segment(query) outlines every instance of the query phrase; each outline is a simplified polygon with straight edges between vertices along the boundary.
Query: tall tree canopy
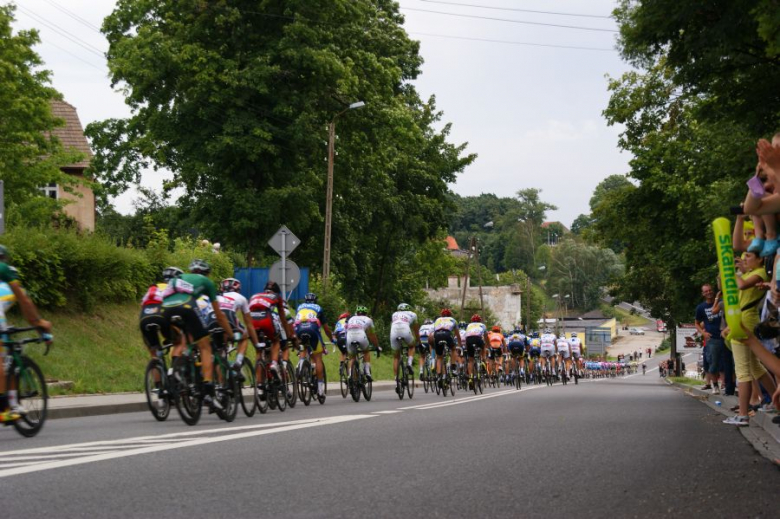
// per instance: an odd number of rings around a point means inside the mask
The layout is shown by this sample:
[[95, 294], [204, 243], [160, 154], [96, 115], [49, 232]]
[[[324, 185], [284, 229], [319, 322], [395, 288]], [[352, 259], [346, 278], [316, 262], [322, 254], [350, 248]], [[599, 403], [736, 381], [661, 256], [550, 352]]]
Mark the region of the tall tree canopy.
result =
[[365, 101], [366, 107], [338, 118], [334, 187], [332, 260], [335, 274], [351, 282], [344, 284], [348, 297], [384, 300], [400, 297], [404, 289], [393, 282], [409, 253], [423, 246], [447, 223], [447, 184], [475, 158], [448, 141], [449, 125], [442, 125], [433, 98], [423, 101], [409, 82], [420, 74], [419, 43], [408, 38], [396, 3], [390, 0], [241, 0], [230, 2], [120, 0], [102, 28], [110, 44], [108, 56], [112, 82], [122, 88], [134, 115], [126, 120], [108, 120], [87, 127], [96, 151], [95, 170], [116, 193], [137, 180], [144, 165], [168, 169], [175, 175], [171, 185], [186, 188], [184, 201], [201, 230], [212, 238], [255, 257], [265, 252], [265, 242], [282, 222], [303, 238], [295, 259], [316, 268], [321, 264], [325, 196], [327, 123], [354, 101]]

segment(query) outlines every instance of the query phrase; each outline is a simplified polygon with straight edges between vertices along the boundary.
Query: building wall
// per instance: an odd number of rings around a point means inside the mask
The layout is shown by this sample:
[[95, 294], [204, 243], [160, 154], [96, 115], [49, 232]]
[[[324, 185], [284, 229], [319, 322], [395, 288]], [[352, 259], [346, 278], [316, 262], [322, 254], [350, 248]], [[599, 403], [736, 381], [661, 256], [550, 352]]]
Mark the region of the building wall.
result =
[[[64, 206], [63, 212], [67, 215], [75, 219], [78, 224], [80, 229], [90, 231], [95, 231], [95, 199], [93, 191], [87, 187], [80, 185], [74, 187], [75, 194], [67, 193], [60, 185], [58, 195], [61, 200], [73, 201]], [[76, 193], [82, 195], [77, 197]]]
[[[508, 286], [492, 287], [482, 287], [484, 305], [490, 308], [499, 320], [501, 326], [506, 329], [511, 329], [516, 323], [520, 323], [522, 315], [521, 311], [522, 299], [521, 294], [517, 287]], [[459, 308], [462, 300], [462, 289], [452, 285], [459, 281], [455, 279], [450, 281], [450, 286], [446, 288], [425, 290], [429, 298], [436, 300], [446, 300], [453, 309]], [[480, 301], [479, 288], [470, 286], [467, 290], [466, 301]], [[486, 323], [490, 326], [494, 323]]]

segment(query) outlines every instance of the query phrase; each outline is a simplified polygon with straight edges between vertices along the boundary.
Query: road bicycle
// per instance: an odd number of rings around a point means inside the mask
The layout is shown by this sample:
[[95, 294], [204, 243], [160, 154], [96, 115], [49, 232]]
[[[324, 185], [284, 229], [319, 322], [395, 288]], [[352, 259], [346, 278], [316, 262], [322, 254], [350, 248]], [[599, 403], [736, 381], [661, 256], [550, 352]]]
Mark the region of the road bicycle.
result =
[[[361, 393], [366, 401], [370, 401], [372, 396], [372, 380], [366, 375], [362, 361], [361, 343], [352, 341], [351, 346], [357, 352], [351, 360], [351, 366], [349, 370], [349, 376], [348, 383], [350, 395], [355, 402], [359, 402]], [[377, 349], [377, 359], [382, 353]]]
[[435, 353], [432, 348], [428, 348], [428, 351], [424, 358], [423, 365], [423, 370], [420, 378], [423, 384], [423, 388], [426, 394], [427, 393], [434, 390], [435, 380], [434, 374], [435, 372]]
[[436, 391], [437, 395], [441, 393], [446, 398], [448, 390], [453, 397], [454, 397], [457, 374], [453, 369], [451, 361], [451, 353], [446, 341], [439, 341], [439, 345], [443, 346], [442, 365], [443, 373], [436, 376]]
[[23, 352], [24, 346], [33, 343], [46, 342], [44, 356], [48, 354], [53, 338], [50, 333], [41, 333], [39, 337], [32, 337], [13, 340], [11, 336], [20, 333], [32, 331], [41, 331], [36, 327], [26, 327], [22, 328], [8, 327], [2, 334], [3, 346], [8, 354], [4, 358], [6, 375], [6, 389], [17, 391], [17, 402], [20, 418], [12, 422], [13, 426], [22, 436], [32, 437], [38, 434], [46, 421], [48, 405], [48, 396], [46, 383], [42, 372], [38, 365]]
[[[300, 397], [306, 407], [310, 404], [313, 396], [318, 400], [320, 404], [324, 404], [326, 398], [327, 384], [326, 368], [324, 362], [322, 363], [323, 377], [325, 381], [325, 388], [322, 395], [318, 395], [318, 380], [315, 367], [310, 360], [312, 351], [310, 346], [312, 337], [309, 333], [302, 333], [299, 338], [298, 351], [299, 360], [297, 374], [296, 373]], [[327, 347], [323, 344], [323, 348]]]
[[402, 337], [396, 337], [396, 340], [399, 344], [400, 348], [400, 357], [398, 360], [398, 366], [395, 380], [396, 382], [396, 393], [401, 400], [403, 399], [406, 392], [410, 400], [413, 398], [414, 390], [414, 374], [412, 366], [407, 366], [406, 361], [408, 358], [408, 353], [409, 347]]
[[[257, 409], [257, 386], [254, 365], [248, 358], [244, 357], [236, 375], [240, 396], [239, 400], [244, 414], [248, 417], [252, 417], [255, 413]], [[230, 364], [235, 371], [236, 366], [234, 354], [237, 352], [237, 344], [234, 344], [228, 351], [229, 358], [231, 359]]]
[[257, 409], [264, 415], [269, 409], [273, 410], [277, 409], [281, 412], [284, 412], [295, 390], [294, 380], [290, 376], [290, 371], [284, 363], [280, 363], [277, 357], [277, 364], [278, 370], [272, 370], [271, 347], [265, 334], [258, 331], [258, 343], [256, 347], [256, 356], [255, 368], [257, 387]]
[[[165, 421], [170, 413], [171, 407], [175, 405], [175, 394], [168, 374], [169, 368], [167, 359], [169, 350], [172, 348], [172, 344], [161, 344], [155, 351], [155, 356], [147, 364], [144, 377], [144, 385], [147, 404], [152, 415], [157, 421]], [[159, 332], [160, 325], [156, 324], [147, 324], [146, 329], [151, 332]]]

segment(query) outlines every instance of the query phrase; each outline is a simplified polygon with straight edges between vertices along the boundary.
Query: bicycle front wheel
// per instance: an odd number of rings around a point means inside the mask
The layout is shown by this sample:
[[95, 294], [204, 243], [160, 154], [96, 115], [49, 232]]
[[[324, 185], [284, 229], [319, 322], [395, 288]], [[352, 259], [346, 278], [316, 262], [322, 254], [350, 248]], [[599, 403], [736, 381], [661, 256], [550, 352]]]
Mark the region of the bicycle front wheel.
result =
[[339, 369], [339, 375], [340, 391], [343, 398], [347, 397], [349, 390], [349, 380], [347, 370], [347, 366], [344, 362]]
[[145, 391], [148, 407], [154, 418], [159, 421], [165, 421], [169, 415], [171, 407], [167, 392], [168, 385], [167, 378], [163, 364], [159, 359], [151, 359], [147, 365], [145, 375]]
[[240, 391], [239, 400], [244, 413], [248, 418], [255, 414], [257, 407], [257, 388], [254, 369], [251, 362], [245, 357], [242, 362], [240, 374]]
[[310, 385], [311, 381], [311, 365], [308, 360], [304, 360], [301, 366], [299, 377], [299, 394], [301, 399], [305, 406], [309, 406], [311, 402], [312, 390]]
[[290, 408], [294, 408], [298, 400], [299, 394], [299, 384], [293, 367], [291, 362], [285, 362], [286, 378], [285, 383], [286, 381], [287, 400]]
[[324, 383], [323, 394], [319, 396], [319, 392], [317, 397], [320, 404], [323, 405], [326, 399], [327, 391], [327, 384], [328, 384], [327, 380], [326, 367], [323, 360], [322, 367], [322, 371]]
[[265, 364], [262, 360], [258, 359], [255, 364], [256, 382], [256, 405], [261, 414], [265, 414], [269, 408], [270, 391], [269, 390], [270, 385], [267, 382], [267, 369]]
[[366, 400], [366, 401], [370, 401], [372, 396], [372, 380], [368, 379], [368, 377], [364, 375], [364, 383], [362, 389], [363, 395]]
[[13, 379], [17, 392], [18, 404], [23, 411], [21, 418], [15, 421], [13, 425], [20, 434], [26, 437], [32, 437], [38, 434], [44, 425], [47, 416], [48, 400], [47, 388], [42, 372], [36, 363], [28, 357], [22, 356], [18, 373], [8, 373], [9, 382]]

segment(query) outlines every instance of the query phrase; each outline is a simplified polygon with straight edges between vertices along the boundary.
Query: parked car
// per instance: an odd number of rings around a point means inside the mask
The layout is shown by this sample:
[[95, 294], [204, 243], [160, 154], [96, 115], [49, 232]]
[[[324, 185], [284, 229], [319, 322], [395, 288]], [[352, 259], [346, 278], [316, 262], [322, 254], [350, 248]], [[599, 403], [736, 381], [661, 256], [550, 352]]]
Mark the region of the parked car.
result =
[[656, 328], [658, 332], [666, 332], [667, 330], [666, 324], [663, 320], [659, 319], [657, 320], [656, 321]]
[[645, 330], [641, 328], [634, 327], [629, 329], [629, 333], [632, 335], [645, 335]]

